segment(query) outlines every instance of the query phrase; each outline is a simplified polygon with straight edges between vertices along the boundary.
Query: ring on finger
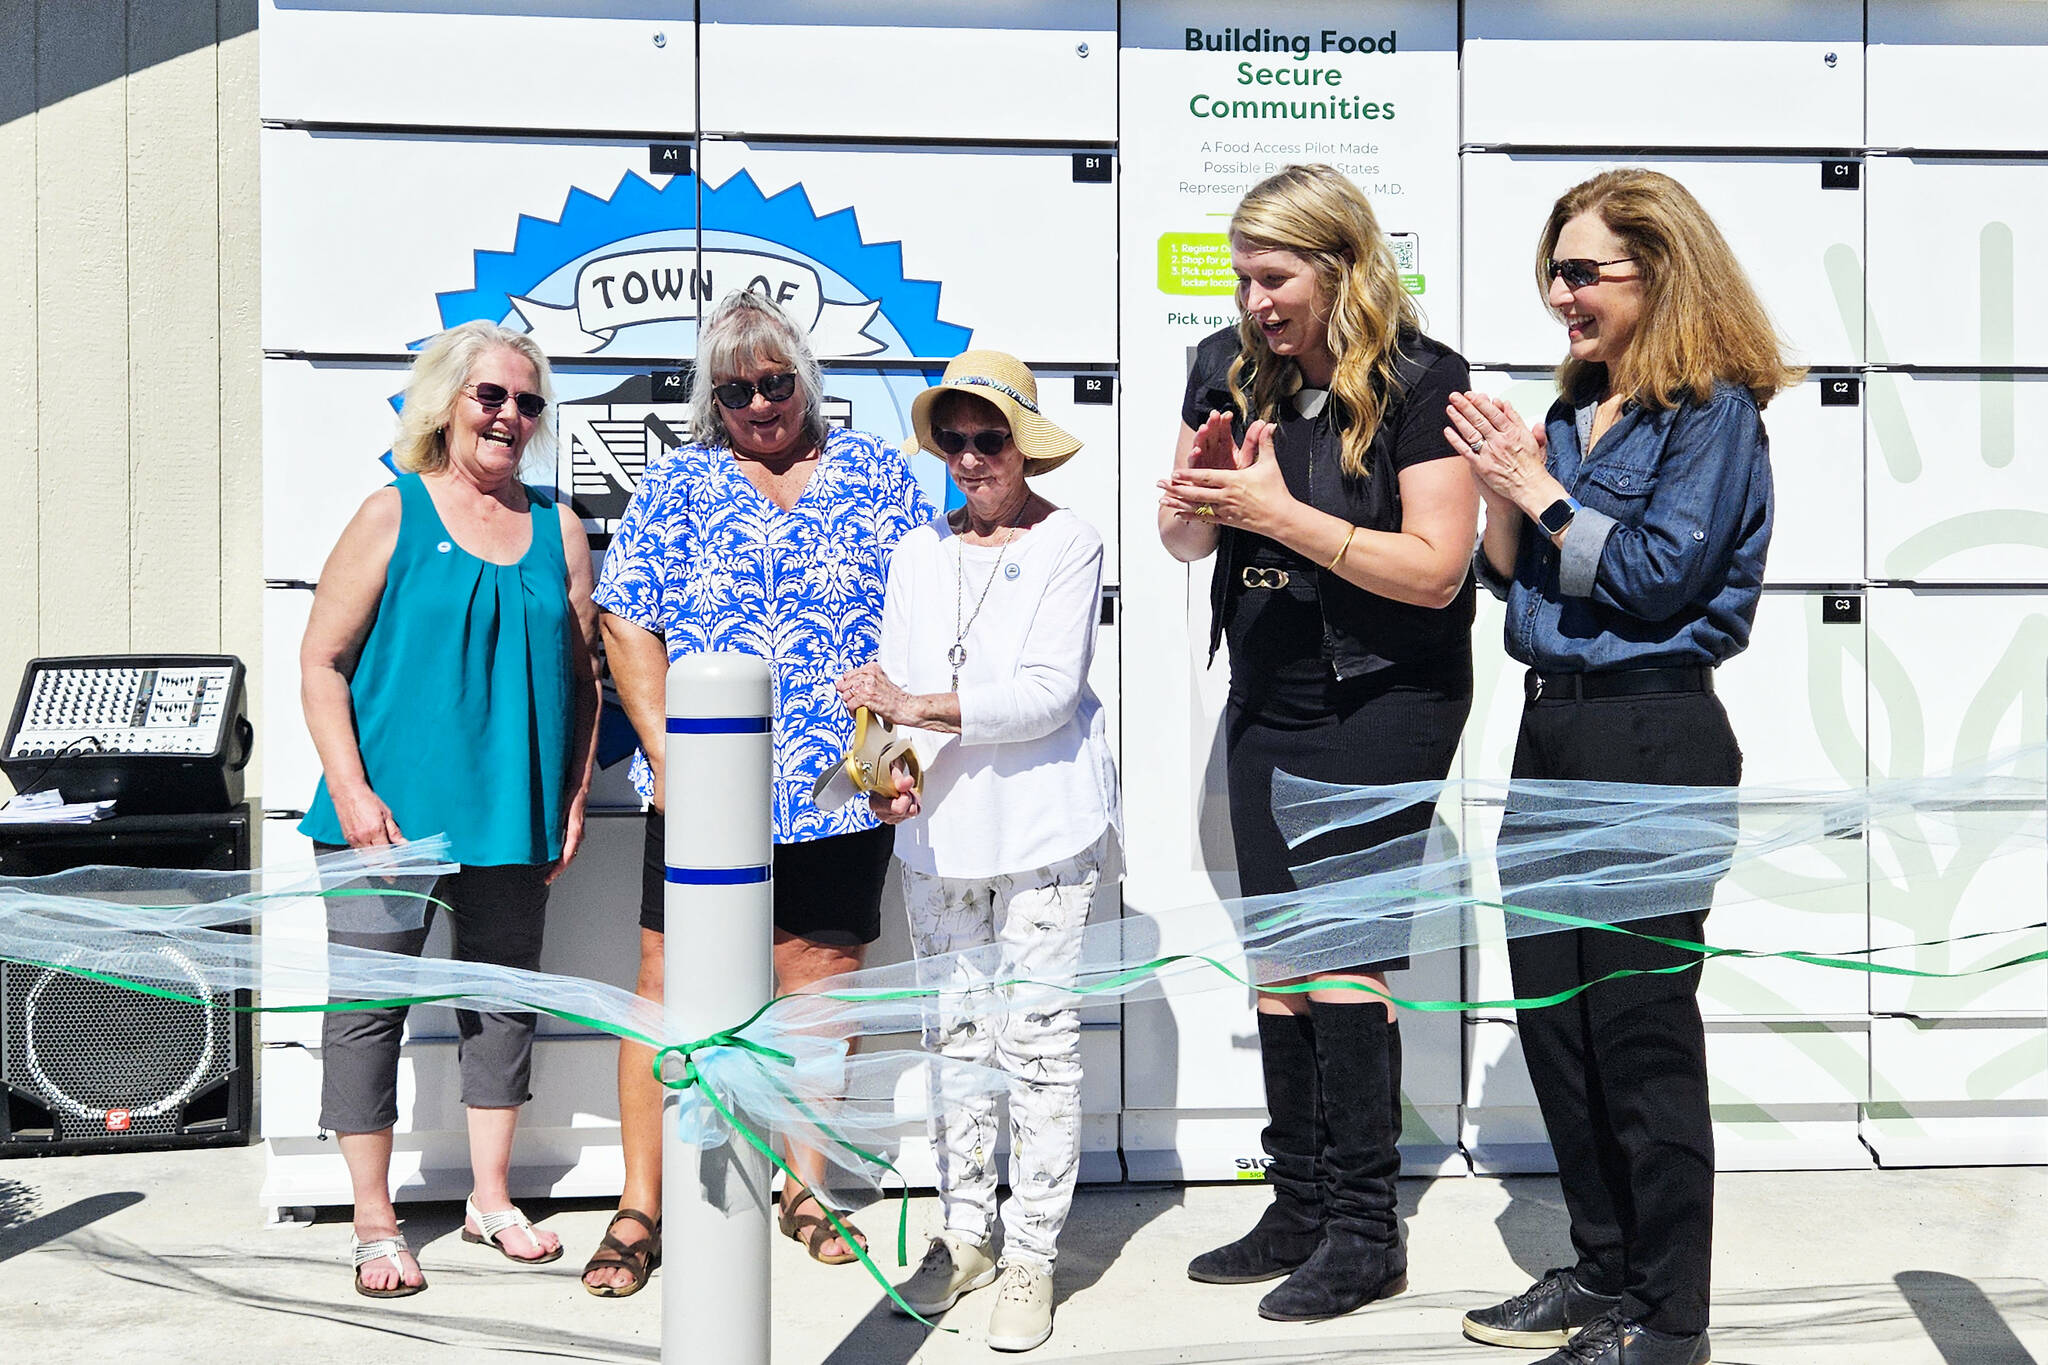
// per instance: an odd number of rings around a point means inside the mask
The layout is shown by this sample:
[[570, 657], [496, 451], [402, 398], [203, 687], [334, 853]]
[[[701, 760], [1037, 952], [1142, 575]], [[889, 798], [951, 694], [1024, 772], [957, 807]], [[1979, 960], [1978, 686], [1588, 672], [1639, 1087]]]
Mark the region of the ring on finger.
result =
[[1468, 439], [1468, 443], [1471, 450], [1476, 453], [1482, 450], [1485, 444], [1485, 440], [1483, 436], [1474, 435]]
[[1215, 510], [1212, 504], [1203, 503], [1197, 505], [1195, 509], [1195, 514], [1199, 516], [1213, 518], [1215, 514]]

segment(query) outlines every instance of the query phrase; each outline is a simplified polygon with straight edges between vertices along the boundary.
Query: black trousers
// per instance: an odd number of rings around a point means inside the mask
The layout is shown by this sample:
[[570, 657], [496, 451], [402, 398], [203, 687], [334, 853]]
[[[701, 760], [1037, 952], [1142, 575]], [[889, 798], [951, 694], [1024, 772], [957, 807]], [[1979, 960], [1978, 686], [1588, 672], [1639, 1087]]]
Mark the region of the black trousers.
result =
[[[1581, 1283], [1598, 1292], [1621, 1295], [1623, 1314], [1659, 1331], [1692, 1335], [1708, 1328], [1715, 1153], [1708, 1104], [1704, 1031], [1697, 1000], [1699, 967], [1689, 971], [1606, 980], [1566, 1002], [1521, 1013], [1519, 1034], [1559, 1168]], [[1711, 692], [1590, 699], [1544, 698], [1524, 707], [1513, 770], [1514, 778], [1734, 787], [1743, 761], [1721, 704]], [[1637, 931], [1697, 942], [1735, 834], [1735, 811], [1700, 811], [1706, 824], [1692, 853], [1696, 876], [1656, 885], [1668, 914], [1634, 918], [1642, 892], [1624, 887], [1611, 895], [1639, 899], [1617, 911], [1596, 889], [1532, 886], [1580, 864], [1615, 864], [1616, 853], [1559, 854], [1521, 868], [1502, 870], [1510, 902], [1607, 919], [1622, 918]], [[1517, 996], [1546, 996], [1619, 970], [1665, 967], [1696, 959], [1682, 951], [1595, 929], [1530, 933], [1511, 922], [1509, 953]], [[1502, 841], [1558, 831], [1559, 817], [1545, 814], [1541, 798], [1512, 788]], [[1671, 850], [1642, 850], [1645, 861]]]

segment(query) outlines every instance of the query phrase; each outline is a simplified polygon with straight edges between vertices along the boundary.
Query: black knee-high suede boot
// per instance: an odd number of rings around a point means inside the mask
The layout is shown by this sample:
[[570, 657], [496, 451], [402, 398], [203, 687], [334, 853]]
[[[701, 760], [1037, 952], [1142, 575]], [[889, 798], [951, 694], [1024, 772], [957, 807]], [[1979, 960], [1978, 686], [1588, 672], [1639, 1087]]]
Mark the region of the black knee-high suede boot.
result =
[[1322, 1165], [1324, 1180], [1324, 1240], [1312, 1256], [1260, 1302], [1261, 1316], [1282, 1321], [1310, 1321], [1339, 1315], [1406, 1289], [1406, 1264], [1397, 1214], [1398, 1155], [1390, 1103], [1390, 1022], [1380, 1004], [1330, 1004], [1310, 1002], [1326, 1135]]
[[1308, 1259], [1322, 1241], [1323, 1190], [1318, 1168], [1325, 1139], [1321, 1126], [1314, 1027], [1309, 1015], [1257, 1013], [1269, 1121], [1261, 1140], [1269, 1159], [1266, 1177], [1274, 1198], [1252, 1230], [1239, 1239], [1195, 1258], [1187, 1268], [1191, 1280], [1214, 1283], [1251, 1283], [1287, 1274]]

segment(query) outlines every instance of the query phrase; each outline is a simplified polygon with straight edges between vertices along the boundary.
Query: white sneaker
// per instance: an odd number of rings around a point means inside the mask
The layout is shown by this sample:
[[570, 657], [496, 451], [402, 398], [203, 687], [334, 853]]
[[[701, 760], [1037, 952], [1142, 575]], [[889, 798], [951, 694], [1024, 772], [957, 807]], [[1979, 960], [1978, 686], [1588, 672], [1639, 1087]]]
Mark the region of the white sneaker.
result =
[[1052, 1274], [1023, 1264], [1011, 1264], [1003, 1268], [999, 1285], [999, 1295], [989, 1321], [987, 1344], [991, 1349], [1010, 1352], [1029, 1351], [1044, 1343], [1052, 1334]]
[[[957, 1233], [946, 1231], [932, 1238], [927, 1251], [914, 1275], [897, 1289], [898, 1294], [918, 1314], [931, 1317], [949, 1310], [962, 1294], [989, 1284], [997, 1275], [998, 1267], [985, 1245], [973, 1243]], [[903, 1310], [892, 1299], [890, 1308], [900, 1314]]]

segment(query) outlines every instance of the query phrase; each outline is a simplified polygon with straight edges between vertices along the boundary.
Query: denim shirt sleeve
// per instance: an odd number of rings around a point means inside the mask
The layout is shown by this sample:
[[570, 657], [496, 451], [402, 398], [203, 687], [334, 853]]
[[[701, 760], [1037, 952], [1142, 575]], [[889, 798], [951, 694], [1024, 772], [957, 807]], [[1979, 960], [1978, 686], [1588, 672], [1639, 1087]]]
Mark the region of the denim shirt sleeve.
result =
[[1639, 523], [1631, 526], [1583, 509], [1566, 538], [1566, 561], [1580, 560], [1579, 539], [1593, 548], [1595, 571], [1585, 596], [1645, 621], [1665, 621], [1705, 594], [1723, 576], [1741, 535], [1750, 484], [1764, 458], [1764, 432], [1756, 408], [1746, 393], [1724, 386], [1705, 406], [1678, 414], [1657, 467], [1657, 477]]

